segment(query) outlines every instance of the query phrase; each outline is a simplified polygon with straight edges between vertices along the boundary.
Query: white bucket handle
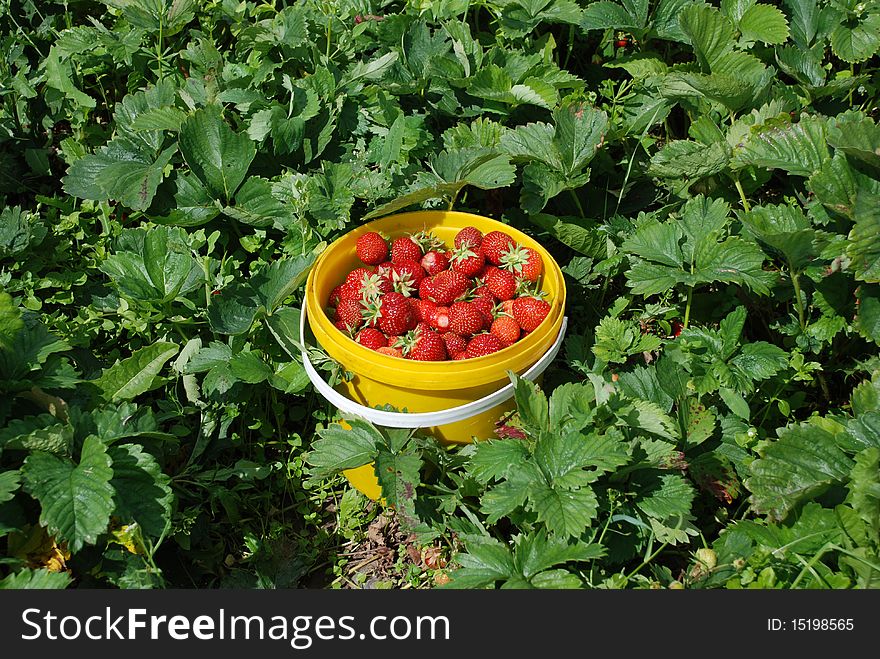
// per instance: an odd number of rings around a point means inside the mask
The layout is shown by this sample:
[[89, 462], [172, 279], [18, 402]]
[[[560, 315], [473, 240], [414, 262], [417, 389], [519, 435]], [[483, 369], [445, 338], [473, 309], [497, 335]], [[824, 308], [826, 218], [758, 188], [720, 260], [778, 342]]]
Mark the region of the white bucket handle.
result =
[[[443, 410], [424, 413], [412, 413], [390, 412], [367, 407], [351, 400], [331, 387], [320, 375], [311, 363], [307, 354], [305, 336], [306, 304], [302, 309], [300, 325], [300, 335], [301, 351], [304, 367], [313, 385], [325, 398], [345, 414], [360, 417], [380, 426], [396, 428], [425, 428], [443, 425], [467, 419], [486, 411], [511, 398], [514, 394], [514, 383], [509, 383], [500, 389], [478, 400]], [[564, 317], [556, 340], [549, 350], [521, 376], [532, 381], [543, 373], [559, 351], [562, 344], [567, 326], [567, 317]]]

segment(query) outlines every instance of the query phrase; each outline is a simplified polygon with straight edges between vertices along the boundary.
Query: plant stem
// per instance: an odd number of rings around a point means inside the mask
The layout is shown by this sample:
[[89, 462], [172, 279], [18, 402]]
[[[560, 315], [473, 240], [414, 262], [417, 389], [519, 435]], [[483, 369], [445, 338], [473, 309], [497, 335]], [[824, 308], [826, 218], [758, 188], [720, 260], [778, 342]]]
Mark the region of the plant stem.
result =
[[735, 186], [740, 196], [741, 201], [743, 208], [746, 212], [750, 212], [750, 206], [747, 200], [742, 186], [740, 181], [738, 177], [735, 180]]
[[462, 188], [460, 187], [455, 190], [450, 200], [447, 207], [447, 211], [452, 211], [455, 203]]
[[664, 542], [649, 556], [644, 559], [641, 564], [629, 573], [626, 577], [627, 580], [631, 579], [634, 576], [642, 569], [646, 566], [668, 546], [668, 542]]
[[804, 333], [806, 325], [805, 318], [798, 273], [794, 270], [790, 268], [790, 275], [795, 294], [796, 304], [801, 332]]
[[688, 291], [685, 314], [683, 325], [683, 329], [687, 329], [689, 325], [689, 321], [692, 303], [693, 291], [693, 287], [689, 287]]
[[163, 81], [163, 21], [164, 15], [160, 15], [159, 20], [159, 29], [156, 49], [158, 72], [158, 77], [159, 81]]
[[581, 203], [574, 189], [569, 189], [569, 192], [582, 218], [586, 217]]

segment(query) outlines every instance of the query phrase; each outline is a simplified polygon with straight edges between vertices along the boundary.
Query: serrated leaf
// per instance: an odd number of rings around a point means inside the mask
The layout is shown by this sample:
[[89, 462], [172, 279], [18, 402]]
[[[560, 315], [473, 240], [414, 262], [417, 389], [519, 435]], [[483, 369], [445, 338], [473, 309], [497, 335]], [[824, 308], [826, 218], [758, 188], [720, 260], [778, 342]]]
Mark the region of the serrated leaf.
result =
[[94, 544], [100, 534], [106, 530], [114, 506], [113, 502], [114, 490], [110, 483], [113, 473], [111, 462], [105, 447], [98, 438], [91, 436], [84, 440], [79, 463], [40, 452], [32, 453], [25, 461], [22, 472], [27, 491], [41, 504], [40, 524], [47, 527], [48, 531], [67, 541], [70, 552], [75, 553], [87, 544]]
[[583, 30], [587, 31], [597, 29], [639, 29], [645, 26], [645, 17], [632, 14], [619, 4], [605, 0], [590, 3], [584, 10], [580, 25]]
[[791, 174], [807, 177], [820, 170], [830, 159], [825, 137], [825, 123], [823, 119], [815, 116], [803, 115], [798, 123], [791, 123], [787, 117], [781, 117], [767, 122], [759, 127], [755, 128], [749, 138], [733, 150], [733, 162], [735, 167], [743, 167], [750, 166], [784, 170]]
[[44, 568], [34, 569], [26, 568], [10, 574], [0, 581], [0, 590], [8, 589], [17, 590], [34, 590], [65, 589], [70, 585], [72, 578], [70, 572], [54, 572]]
[[487, 483], [491, 481], [507, 478], [512, 470], [518, 467], [529, 458], [529, 452], [525, 442], [515, 439], [507, 439], [505, 440], [491, 440], [479, 443], [467, 466], [468, 473], [480, 483]]
[[785, 42], [789, 35], [788, 23], [782, 11], [776, 7], [765, 4], [755, 4], [745, 11], [737, 24], [743, 40], [750, 42], [758, 41], [768, 44], [781, 44]]
[[137, 523], [145, 534], [153, 538], [160, 538], [171, 518], [173, 496], [170, 486], [170, 477], [164, 473], [154, 457], [135, 444], [126, 444], [112, 447], [107, 451], [112, 460], [113, 474], [111, 485], [115, 492], [115, 509], [113, 513], [123, 524]]
[[544, 523], [550, 531], [563, 536], [578, 537], [590, 526], [598, 511], [598, 501], [592, 490], [586, 487], [575, 490], [562, 490], [553, 488], [547, 485], [538, 483], [533, 486], [530, 493], [531, 506], [540, 521]]
[[324, 478], [335, 474], [343, 470], [358, 467], [373, 461], [383, 440], [381, 433], [370, 423], [357, 419], [346, 421], [347, 428], [340, 424], [335, 423], [318, 432], [319, 438], [312, 443], [312, 450], [308, 453], [307, 461], [311, 468], [311, 474], [318, 478]]
[[830, 41], [833, 53], [842, 60], [849, 63], [855, 63], [865, 61], [874, 55], [880, 48], [880, 13], [867, 13], [862, 19], [850, 20], [845, 20], [836, 26], [832, 32]]
[[787, 205], [754, 206], [749, 212], [742, 214], [740, 218], [747, 231], [763, 243], [783, 255], [793, 271], [800, 272], [816, 258], [818, 250], [813, 243], [817, 236], [809, 221], [800, 209]]
[[6, 470], [0, 472], [0, 503], [8, 501], [14, 497], [14, 493], [18, 490], [21, 482], [21, 475], [19, 470]]
[[858, 311], [854, 325], [862, 336], [880, 345], [880, 286], [874, 285], [861, 285], [857, 291]]
[[720, 396], [732, 413], [745, 420], [748, 421], [750, 417], [750, 409], [748, 404], [742, 396], [737, 392], [728, 388], [722, 387], [719, 391]]
[[606, 238], [601, 231], [601, 225], [598, 221], [574, 217], [559, 217], [543, 213], [536, 213], [528, 216], [529, 221], [542, 229], [561, 242], [579, 253], [598, 258], [603, 258], [607, 256]]
[[632, 399], [641, 399], [652, 402], [658, 405], [660, 409], [667, 413], [671, 410], [674, 399], [663, 390], [656, 367], [652, 365], [647, 367], [641, 366], [634, 367], [631, 371], [619, 374], [618, 386], [625, 395]]
[[128, 126], [133, 131], [152, 131], [157, 130], [162, 131], [166, 130], [173, 131], [178, 131], [187, 116], [185, 112], [177, 108], [169, 106], [157, 107], [148, 109], [138, 114]]
[[531, 536], [522, 536], [517, 545], [514, 555], [517, 568], [522, 575], [530, 580], [545, 571], [556, 566], [571, 563], [583, 562], [600, 558], [604, 553], [604, 548], [597, 544], [587, 544], [580, 542], [570, 542], [563, 538], [556, 536], [549, 536], [542, 530]]
[[189, 168], [203, 183], [214, 198], [226, 200], [231, 199], [238, 187], [244, 179], [251, 162], [256, 154], [256, 147], [246, 133], [234, 133], [221, 116], [221, 108], [216, 105], [210, 105], [196, 111], [182, 124], [179, 136], [180, 150]]
[[880, 127], [868, 117], [860, 113], [847, 112], [835, 118], [828, 130], [828, 143], [837, 149], [842, 151], [848, 155], [875, 167], [880, 167]]
[[679, 15], [679, 25], [695, 49], [698, 60], [703, 68], [710, 71], [714, 63], [718, 61], [720, 57], [732, 50], [735, 42], [734, 25], [715, 8], [707, 5], [691, 4], [683, 9]]
[[530, 491], [527, 483], [516, 479], [503, 482], [489, 489], [480, 499], [480, 509], [486, 516], [487, 523], [494, 524], [504, 517], [508, 516], [517, 509], [525, 505]]
[[743, 345], [739, 353], [730, 360], [730, 364], [740, 369], [745, 376], [755, 381], [767, 379], [788, 367], [788, 353], [777, 346], [766, 342], [758, 341]]
[[422, 459], [419, 454], [401, 453], [393, 453], [380, 448], [375, 457], [374, 472], [381, 487], [382, 495], [389, 505], [395, 507], [399, 514], [409, 515], [413, 508], [417, 488], [420, 483], [420, 470], [422, 463]]
[[103, 371], [101, 375], [94, 383], [100, 389], [105, 400], [112, 401], [129, 400], [158, 386], [154, 381], [156, 377], [167, 361], [177, 354], [178, 350], [177, 344], [166, 342], [158, 342], [135, 351], [130, 357], [120, 361]]
[[852, 461], [836, 444], [832, 434], [813, 425], [801, 424], [784, 429], [777, 440], [772, 442], [765, 448], [761, 457], [750, 464], [751, 475], [744, 483], [752, 493], [751, 502], [755, 512], [765, 513], [778, 520], [783, 520], [797, 504], [818, 495], [831, 485], [842, 482], [848, 477], [853, 465]]
[[644, 400], [635, 400], [622, 411], [617, 411], [616, 413], [620, 421], [630, 428], [637, 428], [667, 439], [675, 439], [675, 425], [673, 421], [657, 404]]
[[853, 508], [874, 533], [880, 532], [880, 448], [869, 448], [862, 451], [856, 456], [851, 475], [849, 500]]
[[729, 160], [728, 148], [724, 144], [717, 142], [707, 145], [685, 140], [679, 140], [668, 143], [651, 158], [649, 173], [660, 178], [686, 179], [697, 179], [716, 174], [722, 171], [727, 167]]
[[688, 515], [696, 493], [693, 487], [681, 476], [674, 474], [663, 474], [648, 481], [639, 491], [636, 505], [644, 514], [659, 520], [665, 520], [672, 517]]
[[874, 283], [880, 283], [880, 196], [859, 194], [856, 199], [853, 214], [855, 219], [855, 223], [849, 233], [847, 251], [855, 278], [862, 281]]
[[689, 398], [686, 406], [680, 407], [680, 415], [684, 428], [686, 444], [690, 447], [697, 446], [710, 438], [714, 432], [717, 421], [716, 417], [712, 410], [699, 400], [695, 398]]
[[258, 272], [251, 281], [264, 306], [271, 315], [292, 293], [304, 283], [316, 258], [315, 254], [301, 255], [274, 260]]
[[472, 540], [467, 543], [467, 552], [459, 555], [457, 560], [463, 566], [452, 573], [450, 587], [461, 588], [480, 588], [493, 585], [498, 581], [505, 580], [515, 573], [513, 557], [509, 549], [497, 540], [487, 538], [476, 540]]
[[643, 334], [636, 327], [634, 323], [624, 321], [610, 316], [602, 319], [596, 329], [595, 341], [591, 351], [601, 360], [608, 363], [621, 363], [626, 361], [630, 355], [658, 349], [662, 343], [659, 337], [649, 334]]
[[533, 382], [510, 373], [511, 380], [514, 385], [514, 396], [520, 416], [529, 432], [535, 435], [548, 429], [549, 419], [549, 411], [547, 397]]

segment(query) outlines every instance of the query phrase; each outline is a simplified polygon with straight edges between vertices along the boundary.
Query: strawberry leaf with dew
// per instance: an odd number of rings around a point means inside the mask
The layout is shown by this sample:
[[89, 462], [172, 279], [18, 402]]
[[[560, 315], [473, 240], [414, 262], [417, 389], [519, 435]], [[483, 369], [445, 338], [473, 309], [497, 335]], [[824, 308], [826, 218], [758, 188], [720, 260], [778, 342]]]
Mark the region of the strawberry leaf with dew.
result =
[[567, 570], [551, 568], [594, 560], [604, 555], [604, 549], [599, 545], [567, 540], [556, 536], [548, 536], [544, 530], [522, 535], [515, 537], [513, 550], [499, 541], [488, 537], [474, 537], [466, 542], [467, 552], [459, 554], [458, 560], [462, 567], [452, 573], [451, 588], [482, 588], [499, 586], [506, 589], [520, 588], [578, 588], [582, 586], [581, 578]]
[[817, 497], [831, 486], [843, 483], [848, 477], [855, 463], [837, 444], [833, 434], [817, 426], [805, 423], [780, 430], [778, 439], [767, 444], [759, 453], [761, 457], [750, 465], [751, 476], [744, 483], [751, 493], [751, 505], [756, 512], [770, 515], [773, 519], [782, 520], [800, 503]]
[[554, 124], [532, 123], [504, 132], [501, 137], [501, 147], [516, 161], [526, 163], [523, 173], [523, 188], [520, 199], [523, 208], [531, 214], [539, 213], [549, 200], [563, 191], [580, 187], [589, 180], [588, 164], [592, 160], [603, 141], [608, 128], [608, 117], [604, 112], [582, 103], [568, 103], [559, 107], [553, 114]]
[[117, 242], [116, 250], [98, 266], [108, 276], [120, 295], [134, 307], [162, 308], [172, 301], [183, 299], [189, 293], [199, 288], [204, 282], [203, 272], [191, 250], [189, 237], [183, 229], [161, 226], [149, 230], [143, 229], [123, 230]]
[[469, 185], [485, 190], [508, 186], [514, 182], [515, 170], [508, 157], [496, 149], [478, 147], [439, 152], [430, 163], [430, 171], [423, 173], [419, 180], [420, 185], [403, 195], [366, 214], [364, 220], [380, 217], [431, 199], [444, 198], [453, 202], [464, 188]]
[[747, 287], [759, 294], [767, 294], [773, 278], [771, 274], [762, 270], [764, 256], [758, 246], [734, 236], [724, 238], [729, 221], [729, 206], [722, 200], [710, 201], [701, 195], [687, 201], [678, 218], [661, 222], [649, 220], [624, 241], [621, 249], [629, 255], [631, 267], [626, 273], [627, 282], [633, 293], [647, 296], [667, 292], [681, 283], [691, 289], [714, 282], [725, 282]]
[[184, 159], [192, 172], [205, 186], [211, 196], [216, 199], [227, 200], [232, 199], [235, 192], [244, 179], [250, 165], [256, 154], [256, 147], [246, 133], [235, 133], [223, 119], [221, 115], [221, 108], [216, 105], [209, 105], [191, 114], [182, 125], [179, 136], [180, 149]]
[[95, 543], [99, 535], [105, 531], [114, 508], [113, 497], [115, 492], [110, 482], [113, 476], [112, 462], [106, 448], [97, 437], [89, 436], [84, 442], [78, 463], [43, 452], [34, 452], [26, 458], [22, 471], [26, 491], [38, 501], [41, 507], [40, 522], [51, 533], [66, 541], [71, 552], [76, 552], [86, 545]]

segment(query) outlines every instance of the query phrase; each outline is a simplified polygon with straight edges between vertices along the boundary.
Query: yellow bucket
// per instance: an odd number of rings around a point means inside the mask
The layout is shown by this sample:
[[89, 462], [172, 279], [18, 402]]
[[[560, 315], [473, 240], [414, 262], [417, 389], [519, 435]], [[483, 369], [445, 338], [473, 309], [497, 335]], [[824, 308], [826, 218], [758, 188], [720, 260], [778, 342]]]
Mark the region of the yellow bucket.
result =
[[[466, 443], [495, 436], [496, 422], [513, 408], [513, 389], [506, 372], [512, 371], [531, 379], [537, 378], [559, 350], [565, 330], [565, 285], [562, 273], [552, 256], [535, 240], [514, 228], [494, 220], [473, 214], [449, 211], [421, 211], [392, 215], [361, 226], [335, 241], [317, 259], [308, 277], [301, 326], [301, 340], [304, 347], [306, 318], [317, 341], [326, 353], [354, 376], [352, 380], [340, 383], [334, 391], [312, 366], [305, 349], [302, 354], [306, 371], [319, 392], [344, 412], [365, 418], [380, 426], [424, 429], [443, 443]], [[429, 230], [451, 247], [457, 231], [467, 226], [474, 226], [485, 234], [494, 230], [504, 231], [521, 244], [536, 250], [541, 256], [544, 264], [543, 287], [551, 310], [538, 328], [512, 346], [487, 356], [461, 361], [427, 362], [405, 360], [380, 354], [359, 344], [337, 329], [323, 310], [331, 290], [340, 283], [346, 273], [361, 264], [356, 254], [356, 241], [365, 232], [376, 231], [392, 238], [422, 230]], [[352, 485], [371, 498], [379, 499], [381, 492], [371, 464], [344, 472]], [[405, 412], [389, 412], [373, 409], [387, 404]]]

